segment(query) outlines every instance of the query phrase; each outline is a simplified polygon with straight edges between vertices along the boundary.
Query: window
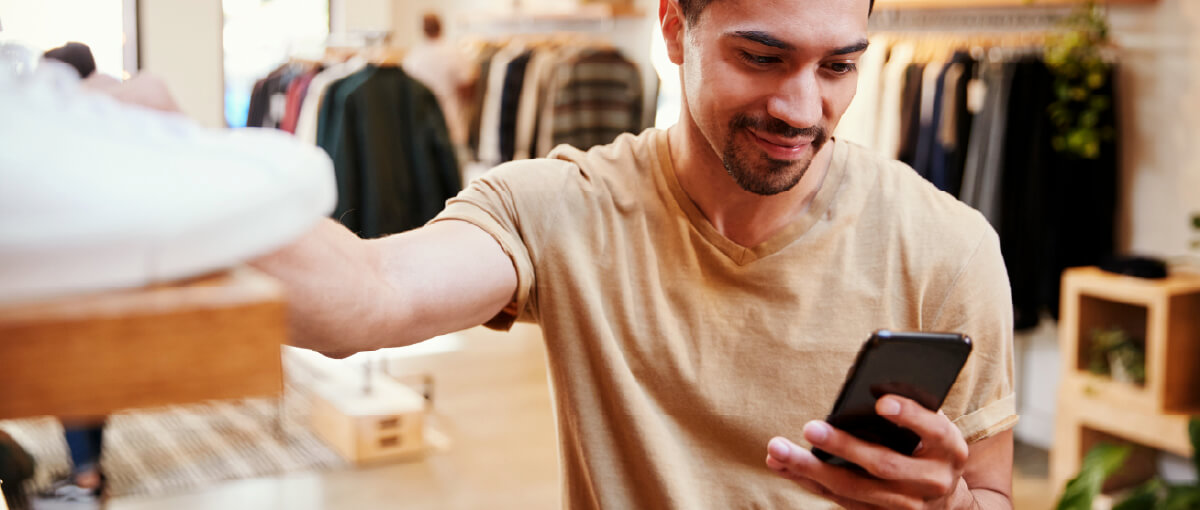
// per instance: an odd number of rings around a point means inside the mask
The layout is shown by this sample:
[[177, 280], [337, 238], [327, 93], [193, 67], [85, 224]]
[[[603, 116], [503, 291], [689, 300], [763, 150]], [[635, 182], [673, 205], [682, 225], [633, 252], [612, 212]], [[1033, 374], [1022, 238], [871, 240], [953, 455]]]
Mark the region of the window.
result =
[[254, 83], [292, 57], [320, 58], [329, 32], [329, 0], [223, 0], [224, 23], [223, 42], [224, 49], [225, 117], [230, 127], [244, 127]]

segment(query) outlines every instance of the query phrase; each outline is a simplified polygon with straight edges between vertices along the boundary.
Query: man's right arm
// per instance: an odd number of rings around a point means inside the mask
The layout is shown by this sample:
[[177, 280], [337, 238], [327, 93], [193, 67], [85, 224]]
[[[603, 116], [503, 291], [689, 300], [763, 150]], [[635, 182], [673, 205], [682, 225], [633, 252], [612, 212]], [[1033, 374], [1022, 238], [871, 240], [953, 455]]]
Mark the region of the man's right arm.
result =
[[326, 219], [298, 241], [252, 264], [282, 281], [287, 291], [291, 344], [340, 358], [360, 351], [414, 344], [435, 336], [482, 324], [499, 313], [514, 298], [518, 277], [509, 257], [494, 238], [474, 225], [461, 221], [443, 221], [404, 233], [373, 240], [363, 240], [336, 222]]

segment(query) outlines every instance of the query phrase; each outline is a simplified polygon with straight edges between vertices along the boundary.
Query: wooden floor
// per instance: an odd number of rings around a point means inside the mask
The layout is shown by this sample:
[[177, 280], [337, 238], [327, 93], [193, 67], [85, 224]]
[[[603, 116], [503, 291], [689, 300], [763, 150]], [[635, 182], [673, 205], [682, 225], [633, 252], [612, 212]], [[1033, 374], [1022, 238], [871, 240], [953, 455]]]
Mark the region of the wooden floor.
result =
[[[540, 333], [534, 326], [520, 325], [507, 335], [478, 329], [438, 339], [412, 348], [386, 353], [394, 374], [432, 373], [435, 378], [435, 404], [437, 425], [449, 437], [450, 445], [414, 462], [348, 470], [233, 482], [194, 493], [154, 498], [121, 498], [110, 501], [107, 508], [118, 510], [192, 510], [221, 508], [229, 510], [392, 509], [554, 509], [560, 506], [555, 433]], [[1018, 447], [1014, 508], [1022, 510], [1047, 510], [1053, 507], [1046, 477], [1046, 454], [1038, 449]]]

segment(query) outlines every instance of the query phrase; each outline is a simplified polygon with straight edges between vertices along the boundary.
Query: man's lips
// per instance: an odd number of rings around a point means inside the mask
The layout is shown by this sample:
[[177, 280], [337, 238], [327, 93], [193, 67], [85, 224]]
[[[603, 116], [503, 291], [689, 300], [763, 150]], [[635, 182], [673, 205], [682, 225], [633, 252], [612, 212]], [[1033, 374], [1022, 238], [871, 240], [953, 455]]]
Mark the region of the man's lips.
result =
[[763, 132], [758, 132], [748, 128], [748, 131], [755, 139], [758, 144], [767, 151], [770, 156], [776, 159], [793, 159], [802, 155], [804, 151], [811, 145], [813, 140], [811, 138], [799, 137], [790, 138]]
[[749, 131], [755, 136], [766, 142], [786, 148], [796, 148], [807, 145], [812, 144], [812, 139], [803, 137], [785, 137], [769, 133], [761, 132], [750, 129]]

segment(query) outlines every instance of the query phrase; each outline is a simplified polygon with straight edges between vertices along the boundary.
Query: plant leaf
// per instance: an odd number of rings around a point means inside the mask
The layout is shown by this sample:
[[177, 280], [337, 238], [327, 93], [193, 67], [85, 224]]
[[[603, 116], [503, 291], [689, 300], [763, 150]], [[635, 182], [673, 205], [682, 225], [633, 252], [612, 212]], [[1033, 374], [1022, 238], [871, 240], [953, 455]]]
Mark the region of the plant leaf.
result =
[[1152, 479], [1131, 492], [1126, 498], [1112, 508], [1112, 510], [1154, 510], [1159, 505], [1159, 494], [1163, 486], [1162, 482], [1157, 479]]
[[1057, 505], [1056, 510], [1091, 510], [1093, 500], [1100, 491], [1104, 481], [1123, 465], [1132, 450], [1129, 445], [1114, 445], [1106, 443], [1100, 443], [1091, 449], [1083, 460], [1079, 475], [1067, 483], [1062, 496]]
[[[1194, 463], [1198, 473], [1200, 473], [1200, 417], [1194, 417], [1189, 420], [1188, 430], [1193, 450], [1193, 463]], [[1197, 216], [1196, 220], [1200, 220], [1200, 216]]]
[[1166, 499], [1160, 507], [1164, 510], [1194, 510], [1200, 507], [1200, 487], [1194, 486], [1173, 486], [1169, 488]]

